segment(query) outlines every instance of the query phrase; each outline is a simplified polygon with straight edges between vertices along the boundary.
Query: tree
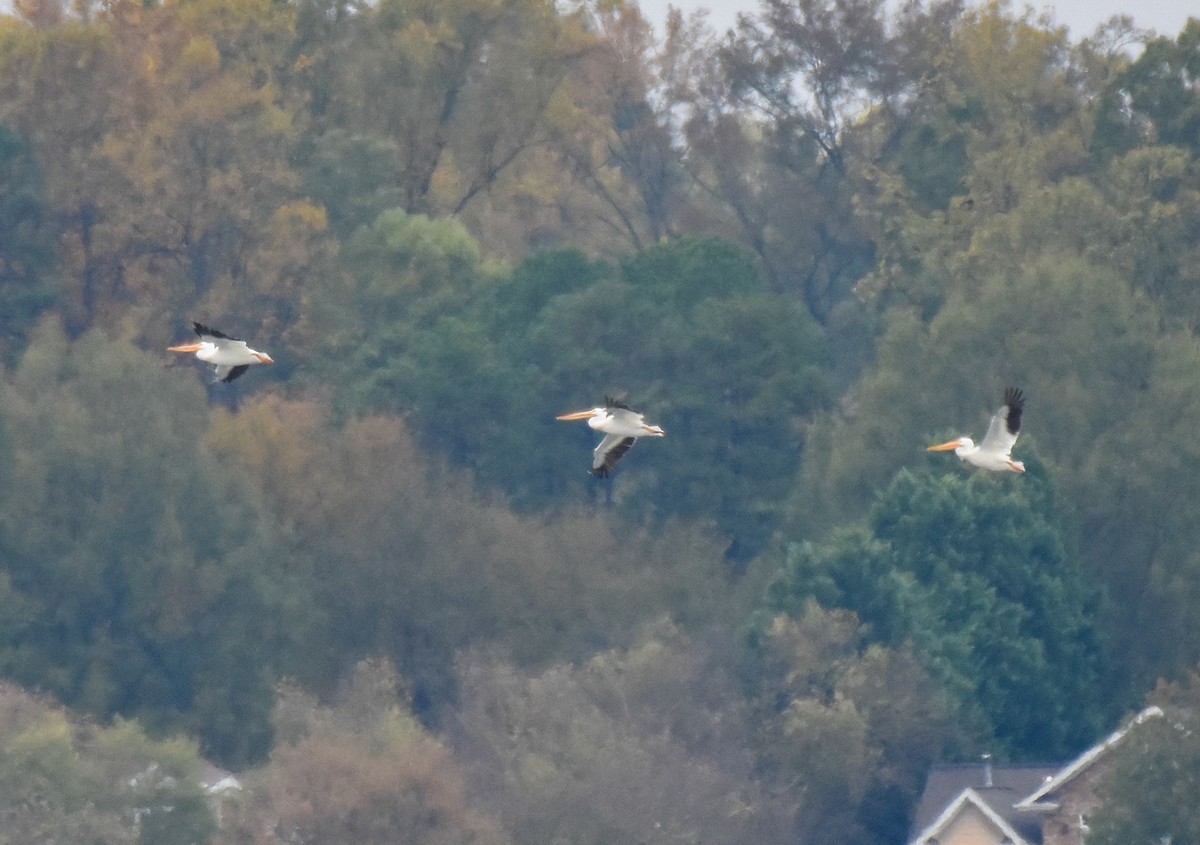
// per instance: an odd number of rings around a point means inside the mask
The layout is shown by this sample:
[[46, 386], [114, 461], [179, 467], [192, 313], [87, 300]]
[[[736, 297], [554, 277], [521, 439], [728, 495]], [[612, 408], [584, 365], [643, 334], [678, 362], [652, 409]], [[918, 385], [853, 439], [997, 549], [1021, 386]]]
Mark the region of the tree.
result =
[[200, 778], [200, 761], [193, 743], [180, 739], [150, 739], [136, 723], [119, 721], [109, 727], [86, 722], [45, 698], [36, 697], [12, 685], [0, 685], [0, 747], [4, 748], [0, 768], [0, 836], [11, 842], [101, 842], [123, 845], [162, 843], [166, 845], [203, 845], [217, 829]]
[[[265, 295], [286, 318], [285, 304], [295, 296], [295, 270], [263, 259], [284, 242], [273, 238], [297, 232], [281, 232], [268, 225], [288, 203], [297, 201], [287, 160], [291, 106], [282, 100], [276, 80], [292, 14], [286, 9], [251, 1], [154, 6], [117, 2], [98, 12], [96, 21], [68, 21], [53, 29], [12, 38], [2, 57], [21, 66], [20, 74], [8, 74], [4, 99], [10, 124], [32, 139], [45, 164], [48, 196], [62, 223], [64, 272], [68, 295], [68, 324], [77, 334], [98, 322], [107, 328], [142, 335], [151, 315], [191, 310], [199, 300], [214, 314], [228, 313]], [[76, 107], [59, 87], [60, 81], [81, 97]], [[62, 106], [61, 113], [47, 112], [45, 98]], [[306, 238], [293, 237], [290, 244], [306, 244]]]
[[[260, 756], [268, 747], [271, 683], [287, 667], [298, 637], [295, 616], [281, 611], [303, 595], [303, 572], [286, 565], [285, 544], [272, 528], [242, 475], [223, 469], [202, 440], [207, 417], [204, 393], [195, 377], [185, 377], [129, 345], [92, 332], [72, 344], [53, 319], [41, 323], [15, 372], [4, 379], [0, 418], [15, 464], [0, 497], [0, 540], [6, 581], [15, 597], [0, 650], [0, 669], [6, 676], [49, 691], [74, 707], [101, 716], [138, 716], [153, 728], [194, 730], [212, 757], [235, 765]], [[247, 642], [255, 642], [256, 660], [244, 659]]]
[[[852, 287], [874, 264], [874, 249], [856, 214], [853, 200], [871, 169], [874, 147], [869, 130], [860, 146], [850, 128], [854, 119], [874, 107], [888, 115], [903, 91], [923, 75], [926, 69], [906, 60], [900, 38], [891, 32], [883, 3], [872, 0], [811, 0], [795, 3], [769, 1], [758, 17], [742, 16], [736, 32], [720, 49], [729, 95], [748, 114], [693, 123], [692, 128], [728, 154], [740, 134], [755, 130], [763, 139], [750, 147], [755, 167], [727, 168], [706, 156], [706, 172], [699, 178], [732, 205], [744, 231], [742, 236], [761, 259], [775, 288], [801, 295], [813, 316], [825, 326], [844, 308]], [[946, 29], [943, 9], [954, 4], [937, 4], [913, 26], [911, 7], [906, 32]]]
[[[548, 418], [570, 405], [592, 402], [605, 393], [623, 394], [655, 415], [669, 432], [665, 440], [635, 457], [641, 472], [629, 482], [640, 488], [624, 508], [631, 515], [711, 519], [731, 541], [731, 558], [745, 562], [763, 548], [777, 525], [776, 503], [783, 495], [804, 446], [804, 421], [828, 400], [827, 351], [822, 334], [800, 306], [767, 290], [743, 252], [727, 242], [708, 238], [686, 238], [657, 246], [624, 262], [618, 278], [598, 276], [595, 283], [584, 288], [560, 275], [544, 280], [541, 288], [561, 291], [524, 319], [533, 321], [529, 332], [518, 334], [500, 323], [493, 329], [507, 360], [537, 362], [541, 376], [531, 384]], [[566, 487], [576, 497], [584, 493], [584, 478], [569, 470], [579, 460], [558, 448], [540, 456], [556, 465], [545, 476], [581, 480]], [[544, 491], [562, 495], [562, 480]], [[538, 451], [532, 439], [519, 455]], [[497, 300], [506, 299], [506, 287], [496, 288]], [[688, 447], [680, 451], [672, 432]], [[518, 467], [510, 467], [508, 477], [517, 478]], [[629, 361], [642, 362], [633, 373]]]
[[584, 658], [600, 644], [628, 642], [643, 621], [665, 616], [689, 627], [706, 625], [728, 613], [730, 595], [718, 544], [687, 526], [668, 525], [654, 531], [631, 531], [602, 514], [520, 515], [478, 494], [467, 476], [425, 456], [397, 416], [372, 416], [333, 429], [322, 406], [272, 400], [247, 405], [238, 414], [219, 413], [210, 438], [232, 467], [242, 467], [258, 480], [259, 496], [280, 528], [295, 538], [294, 568], [312, 570], [315, 607], [307, 611], [319, 647], [298, 670], [300, 679], [317, 689], [330, 689], [349, 660], [384, 654], [410, 679], [416, 711], [433, 724], [446, 717], [455, 704], [454, 658], [463, 649], [495, 646], [523, 666]]
[[[687, 437], [688, 449], [677, 452], [670, 437], [637, 456], [642, 472], [629, 481], [644, 490], [621, 507], [635, 522], [710, 518], [731, 541], [731, 558], [745, 563], [769, 542], [803, 448], [805, 421], [829, 401], [828, 352], [821, 330], [799, 305], [768, 290], [747, 255], [733, 244], [713, 238], [687, 238], [661, 244], [614, 267], [573, 252], [538, 254], [507, 273], [482, 264], [476, 243], [459, 224], [389, 211], [351, 241], [345, 259], [352, 277], [345, 289], [331, 285], [313, 306], [313, 325], [326, 349], [323, 378], [337, 383], [338, 404], [349, 413], [405, 410], [421, 443], [474, 472], [484, 486], [501, 489], [520, 509], [608, 497], [580, 471], [579, 452], [552, 418], [575, 405], [597, 402], [607, 393], [626, 397]], [[480, 426], [480, 408], [495, 419], [521, 421], [516, 425]]]
[[747, 708], [716, 637], [691, 638], [668, 624], [646, 628], [629, 648], [605, 650], [579, 665], [556, 663], [537, 671], [523, 671], [483, 649], [460, 660], [462, 705], [453, 734], [475, 793], [504, 821], [516, 841], [566, 841], [582, 843], [664, 843], [710, 837], [729, 843], [780, 843], [789, 841], [790, 797], [755, 779], [753, 756], [746, 751]]
[[759, 765], [798, 802], [795, 824], [800, 841], [895, 842], [909, 829], [909, 812], [918, 795], [929, 764], [960, 749], [967, 737], [953, 722], [953, 708], [911, 648], [881, 646], [850, 610], [825, 610], [809, 598], [798, 613], [756, 619], [751, 632], [756, 675]]
[[22, 347], [25, 334], [41, 311], [54, 302], [55, 294], [49, 278], [56, 255], [53, 226], [46, 203], [42, 173], [30, 145], [12, 131], [0, 124], [0, 316], [0, 359], [8, 359]]
[[1116, 75], [1103, 93], [1097, 117], [1100, 154], [1119, 154], [1147, 142], [1184, 147], [1194, 156], [1200, 153], [1200, 90], [1196, 82], [1200, 69], [1200, 19], [1191, 18], [1174, 41], [1163, 36], [1149, 40], [1140, 56]]
[[[296, 80], [315, 92], [309, 107], [318, 136], [334, 131], [388, 145], [392, 153], [386, 189], [399, 191], [401, 208], [410, 213], [461, 213], [473, 199], [489, 189], [542, 138], [546, 112], [561, 89], [564, 69], [577, 49], [552, 4], [539, 0], [464, 0], [449, 4], [424, 0], [392, 0], [377, 6], [358, 4], [334, 5], [327, 16], [324, 3], [303, 4], [298, 48], [302, 68]], [[382, 90], [393, 92], [385, 103], [376, 94]]]
[[1197, 730], [1200, 678], [1193, 672], [1179, 683], [1161, 683], [1149, 698], [1163, 708], [1163, 716], [1131, 725], [1120, 743], [1110, 753], [1115, 764], [1100, 786], [1101, 807], [1088, 817], [1089, 841], [1105, 845], [1141, 841], [1150, 843], [1189, 842], [1200, 836], [1200, 813], [1196, 800], [1200, 793], [1200, 734]]
[[1091, 738], [1109, 714], [1100, 686], [1102, 657], [1098, 634], [1100, 595], [1086, 583], [1068, 552], [1067, 532], [1049, 483], [1038, 478], [1040, 468], [1033, 458], [1019, 485], [981, 473], [968, 477], [902, 470], [880, 495], [864, 526], [842, 530], [826, 545], [795, 544], [789, 549], [786, 569], [769, 589], [768, 609], [796, 613], [811, 598], [830, 608], [848, 608], [859, 615], [874, 640], [896, 648], [911, 643], [922, 662], [956, 703], [964, 718], [1015, 758], [1064, 754]]
[[332, 707], [323, 707], [293, 686], [281, 686], [276, 712], [278, 742], [269, 763], [249, 777], [249, 794], [232, 806], [218, 843], [321, 843], [350, 842], [373, 845], [403, 841], [421, 845], [477, 844], [502, 845], [510, 840], [495, 822], [472, 809], [467, 800], [462, 775], [450, 749], [420, 727], [403, 695], [400, 679], [386, 662], [361, 662]]

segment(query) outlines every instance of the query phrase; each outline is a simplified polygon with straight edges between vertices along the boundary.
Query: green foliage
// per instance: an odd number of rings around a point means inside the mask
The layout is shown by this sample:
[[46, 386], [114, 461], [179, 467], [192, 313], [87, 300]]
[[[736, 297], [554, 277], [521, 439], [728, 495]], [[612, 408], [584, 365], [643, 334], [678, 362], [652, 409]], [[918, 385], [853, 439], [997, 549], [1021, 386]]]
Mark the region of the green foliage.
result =
[[58, 707], [8, 685], [0, 686], [0, 817], [4, 818], [0, 837], [6, 842], [100, 842], [122, 845], [161, 843], [165, 845], [199, 845], [209, 842], [217, 827], [200, 780], [200, 761], [194, 745], [182, 740], [152, 740], [133, 722], [120, 722], [108, 728], [76, 721]]
[[395, 144], [375, 137], [352, 134], [344, 130], [334, 130], [314, 139], [306, 138], [307, 146], [298, 153], [299, 165], [307, 194], [321, 203], [328, 213], [331, 227], [342, 240], [347, 240], [361, 227], [371, 225], [383, 211], [399, 206], [399, 191], [390, 181], [396, 153]]
[[20, 348], [22, 338], [39, 313], [52, 303], [55, 296], [47, 278], [56, 255], [54, 233], [46, 203], [42, 176], [31, 147], [13, 131], [0, 124], [0, 349], [10, 354]]
[[[294, 627], [283, 610], [295, 594], [299, 573], [282, 567], [281, 547], [243, 480], [222, 470], [201, 442], [206, 418], [205, 396], [196, 378], [165, 370], [157, 360], [94, 332], [71, 344], [52, 320], [41, 324], [16, 371], [4, 382], [0, 416], [14, 466], [0, 497], [0, 538], [6, 581], [14, 596], [0, 650], [0, 666], [7, 677], [50, 691], [69, 704], [95, 714], [138, 716], [154, 727], [195, 729], [215, 758], [236, 763], [262, 755], [268, 746], [271, 674], [284, 668]], [[253, 642], [257, 660], [245, 660], [245, 644]]]
[[1200, 736], [1197, 706], [1200, 701], [1200, 680], [1194, 672], [1178, 684], [1160, 685], [1151, 698], [1162, 708], [1163, 715], [1150, 717], [1129, 726], [1123, 740], [1108, 753], [1113, 762], [1099, 787], [1101, 806], [1088, 817], [1088, 841], [1106, 845], [1141, 841], [1154, 843], [1195, 841], [1200, 834], [1200, 811], [1196, 799], [1200, 792]]
[[411, 682], [422, 716], [445, 717], [453, 706], [454, 654], [475, 645], [497, 645], [524, 666], [559, 659], [584, 659], [598, 644], [627, 642], [641, 620], [665, 616], [687, 626], [701, 626], [730, 613], [736, 603], [725, 578], [718, 545], [687, 526], [667, 525], [654, 532], [632, 533], [602, 515], [522, 516], [480, 498], [466, 477], [429, 461], [396, 417], [374, 417], [349, 422], [338, 432], [329, 429], [319, 407], [269, 400], [217, 418], [210, 438], [231, 465], [246, 467], [261, 482], [260, 495], [276, 521], [296, 537], [297, 568], [311, 560], [314, 594], [302, 613], [313, 616], [328, 650], [308, 655], [301, 676], [308, 683], [327, 689], [350, 657], [387, 655]]
[[1101, 653], [1098, 641], [1099, 596], [1088, 585], [1067, 552], [1066, 530], [1040, 466], [1031, 460], [1029, 473], [1019, 479], [901, 471], [881, 494], [863, 527], [843, 530], [821, 547], [797, 543], [789, 549], [785, 572], [769, 587], [768, 609], [796, 613], [813, 597], [826, 607], [847, 608], [858, 614], [875, 640], [896, 647], [911, 642], [923, 663], [985, 737], [994, 737], [1008, 755], [1023, 758], [1064, 755], [1090, 739], [1111, 713], [1100, 688]]
[[952, 753], [964, 741], [945, 699], [909, 647], [895, 649], [868, 642], [867, 631], [849, 610], [825, 610], [809, 599], [795, 616], [777, 615], [757, 630], [759, 757], [767, 771], [800, 797], [796, 821], [802, 841], [894, 842], [903, 837], [909, 826], [908, 810], [918, 795], [929, 763]]
[[1113, 78], [1104, 94], [1097, 117], [1097, 148], [1100, 153], [1125, 152], [1149, 139], [1155, 144], [1184, 146], [1194, 155], [1200, 153], [1200, 89], [1196, 85], [1200, 72], [1200, 19], [1191, 18], [1175, 40], [1160, 36], [1146, 44], [1140, 56]]
[[778, 523], [779, 507], [803, 453], [804, 421], [830, 400], [826, 345], [819, 329], [799, 305], [766, 289], [743, 251], [716, 239], [685, 239], [661, 245], [626, 261], [619, 272], [571, 252], [536, 255], [506, 276], [484, 277], [469, 242], [454, 225], [387, 213], [355, 239], [346, 258], [359, 287], [340, 308], [366, 331], [349, 354], [350, 368], [341, 386], [345, 403], [354, 411], [407, 410], [423, 442], [474, 470], [483, 483], [497, 486], [522, 508], [593, 497], [595, 484], [586, 484], [587, 449], [553, 422], [554, 415], [612, 394], [624, 396], [668, 430], [668, 438], [636, 454], [639, 472], [626, 483], [637, 486], [637, 495], [620, 495], [622, 511], [636, 520], [676, 518], [712, 520], [732, 542], [732, 557], [746, 561], [764, 547]]
[[[622, 842], [695, 838], [697, 828], [751, 841], [900, 841], [923, 764], [962, 747], [962, 731], [1001, 735], [1013, 755], [1075, 750], [1109, 714], [1095, 699], [1099, 629], [1109, 645], [1102, 671], [1114, 708], [1158, 675], [1176, 675], [1200, 654], [1200, 447], [1192, 429], [1200, 411], [1200, 170], [1196, 165], [1196, 24], [1128, 59], [1115, 41], [1071, 45], [1065, 30], [1001, 2], [978, 6], [769, 0], [717, 49], [701, 23], [674, 20], [662, 45], [631, 3], [554, 4], [545, 0], [207, 0], [79, 5], [24, 0], [0, 20], [0, 418], [0, 671], [95, 714], [137, 717], [152, 730], [190, 730], [209, 754], [235, 765], [262, 759], [271, 741], [271, 688], [282, 672], [328, 694], [357, 657], [386, 654], [413, 683], [411, 709], [386, 673], [329, 708], [298, 692], [279, 706], [295, 713], [228, 841], [421, 839], [507, 841], [491, 818], [514, 819], [513, 838]], [[7, 750], [50, 794], [58, 841], [129, 841], [103, 789], [76, 771], [69, 719], [49, 720]], [[239, 389], [287, 392], [212, 413], [206, 398], [191, 369], [164, 371], [154, 354], [191, 317], [251, 335], [281, 363]], [[1013, 381], [1028, 392], [1023, 479], [933, 475], [922, 449], [939, 433], [980, 432], [1003, 386]], [[622, 395], [669, 433], [636, 449], [610, 483], [585, 476], [594, 433], [553, 416]], [[793, 547], [750, 656], [697, 632], [742, 616], [759, 567], [731, 584], [720, 557], [749, 562], [785, 527], [816, 545]], [[175, 795], [180, 842], [207, 829], [194, 795]], [[145, 781], [149, 805], [183, 772], [155, 747], [163, 778]], [[474, 738], [451, 751], [414, 721], [458, 727]], [[143, 815], [142, 839], [175, 842], [166, 814]], [[113, 758], [142, 759], [135, 728], [119, 726]], [[694, 795], [654, 792], [662, 781], [694, 786]], [[1098, 610], [1086, 581], [1118, 598]], [[753, 698], [728, 680], [745, 670]]]

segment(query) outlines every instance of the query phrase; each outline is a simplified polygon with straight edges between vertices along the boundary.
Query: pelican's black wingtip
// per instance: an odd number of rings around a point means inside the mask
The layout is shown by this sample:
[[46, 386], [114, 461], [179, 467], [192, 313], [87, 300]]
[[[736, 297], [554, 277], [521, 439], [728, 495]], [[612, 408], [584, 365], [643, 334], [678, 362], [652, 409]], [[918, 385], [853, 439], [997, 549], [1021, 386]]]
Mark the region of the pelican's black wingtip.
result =
[[1007, 409], [1006, 420], [1006, 427], [1010, 434], [1015, 435], [1020, 431], [1024, 402], [1023, 392], [1018, 388], [1010, 386], [1005, 389], [1004, 396], [1004, 405]]
[[193, 328], [196, 334], [202, 336], [208, 336], [220, 339], [233, 340], [238, 339], [227, 335], [220, 331], [212, 328], [197, 321], [193, 321]]

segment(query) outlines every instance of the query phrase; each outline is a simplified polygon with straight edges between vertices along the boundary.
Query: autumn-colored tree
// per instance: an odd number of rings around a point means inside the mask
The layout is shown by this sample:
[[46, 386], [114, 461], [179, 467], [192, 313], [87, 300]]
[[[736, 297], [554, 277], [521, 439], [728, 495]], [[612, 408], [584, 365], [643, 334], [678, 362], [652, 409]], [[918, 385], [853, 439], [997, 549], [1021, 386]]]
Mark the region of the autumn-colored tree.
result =
[[121, 722], [107, 727], [84, 721], [45, 698], [36, 697], [8, 683], [0, 686], [0, 747], [3, 751], [0, 767], [0, 838], [13, 842], [102, 842], [114, 845], [200, 845], [208, 841], [217, 828], [200, 779], [200, 760], [193, 745], [185, 740], [151, 740], [135, 722]]
[[216, 418], [209, 440], [227, 459], [261, 480], [263, 497], [278, 523], [298, 540], [296, 566], [312, 565], [316, 603], [311, 626], [328, 632], [328, 650], [312, 654], [302, 674], [307, 683], [327, 689], [344, 670], [348, 659], [384, 653], [409, 677], [421, 715], [437, 717], [453, 704], [453, 656], [470, 646], [497, 645], [523, 664], [559, 659], [582, 659], [597, 643], [626, 642], [640, 622], [665, 615], [687, 625], [702, 625], [728, 612], [714, 598], [726, 584], [718, 545], [681, 525], [632, 535], [602, 516], [568, 515], [549, 522], [538, 516], [519, 516], [500, 505], [482, 500], [466, 478], [426, 460], [397, 417], [374, 417], [348, 422], [339, 432], [331, 429], [320, 406], [267, 400]]
[[386, 662], [361, 662], [332, 706], [324, 707], [292, 685], [281, 686], [276, 711], [278, 741], [269, 763], [247, 777], [249, 793], [227, 804], [218, 843], [270, 843], [390, 845], [401, 840], [419, 845], [467, 844], [504, 845], [510, 840], [495, 822], [472, 808], [467, 800], [461, 772], [451, 750], [421, 727], [400, 687], [400, 680]]
[[48, 29], [12, 29], [0, 54], [6, 69], [0, 97], [0, 118], [31, 140], [44, 165], [47, 199], [62, 231], [62, 275], [68, 328], [76, 334], [94, 325], [158, 345], [167, 341], [172, 327], [198, 315], [210, 320], [235, 312], [263, 315], [256, 333], [266, 345], [278, 347], [285, 330], [298, 319], [310, 274], [325, 273], [330, 255], [325, 211], [302, 197], [289, 163], [297, 106], [287, 100], [279, 81], [291, 40], [294, 14], [282, 5], [222, 1], [196, 4], [167, 3], [151, 8], [132, 3], [111, 3], [84, 21], [68, 18]]
[[538, 672], [524, 672], [486, 651], [477, 651], [460, 661], [462, 706], [453, 734], [473, 791], [504, 823], [517, 841], [566, 841], [584, 843], [668, 843], [704, 834], [729, 843], [780, 843], [788, 841], [792, 798], [755, 779], [754, 755], [748, 753], [747, 704], [711, 639], [691, 639], [668, 625], [649, 628], [630, 648], [602, 652], [581, 665], [557, 664]]
[[801, 841], [895, 842], [909, 830], [909, 810], [918, 795], [929, 763], [961, 751], [968, 739], [950, 704], [910, 646], [890, 647], [871, 642], [870, 630], [850, 611], [825, 609], [808, 599], [797, 612], [759, 619], [753, 627], [758, 663], [757, 745], [763, 769], [797, 799], [795, 830]]
[[[309, 105], [317, 133], [345, 132], [386, 145], [391, 160], [386, 184], [397, 191], [402, 209], [412, 213], [461, 212], [481, 193], [492, 189], [500, 177], [542, 139], [546, 112], [561, 87], [564, 67], [575, 51], [567, 24], [546, 0], [460, 0], [451, 4], [421, 0], [391, 0], [380, 5], [305, 3], [301, 7], [295, 84], [306, 84], [314, 93]], [[391, 94], [381, 102], [378, 92], [387, 90]]]

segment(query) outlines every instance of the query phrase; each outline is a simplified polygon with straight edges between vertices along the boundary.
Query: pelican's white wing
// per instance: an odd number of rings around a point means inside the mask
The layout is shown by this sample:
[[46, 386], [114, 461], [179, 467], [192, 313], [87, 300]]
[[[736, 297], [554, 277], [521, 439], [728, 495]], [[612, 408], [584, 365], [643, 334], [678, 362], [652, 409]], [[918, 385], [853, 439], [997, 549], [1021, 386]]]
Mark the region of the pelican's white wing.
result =
[[987, 431], [978, 449], [982, 452], [1008, 456], [1016, 442], [1019, 434], [1023, 404], [1023, 397], [1021, 391], [1015, 388], [1007, 388], [1004, 395], [1004, 404], [992, 417]]

